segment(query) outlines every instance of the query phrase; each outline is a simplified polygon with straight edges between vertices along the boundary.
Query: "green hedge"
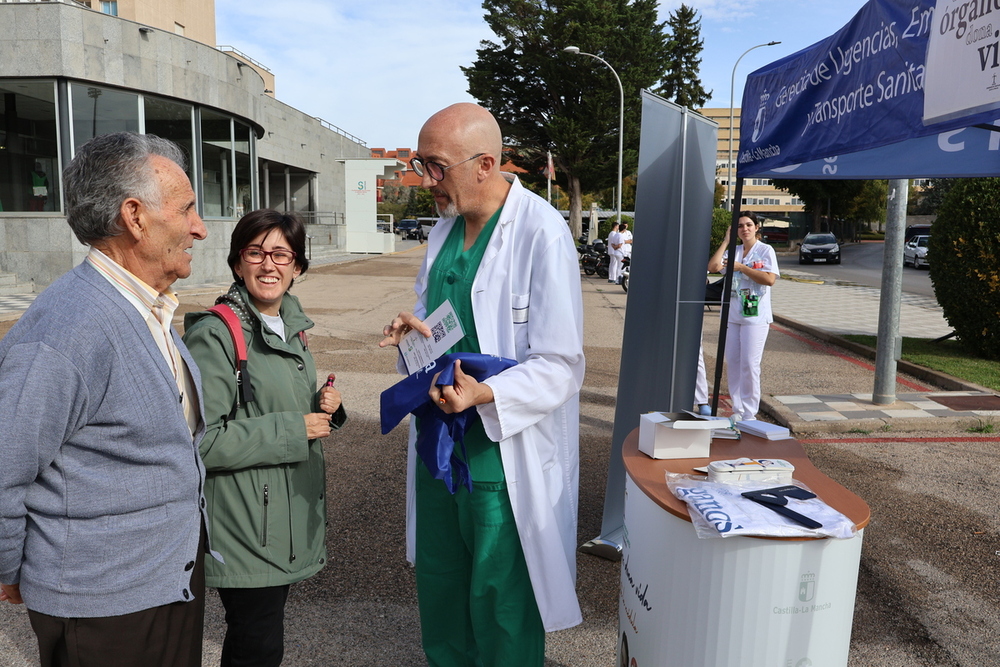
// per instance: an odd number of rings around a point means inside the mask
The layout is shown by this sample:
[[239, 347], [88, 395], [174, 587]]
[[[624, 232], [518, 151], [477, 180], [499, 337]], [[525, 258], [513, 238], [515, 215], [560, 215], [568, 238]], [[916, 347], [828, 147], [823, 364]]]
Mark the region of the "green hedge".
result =
[[1000, 359], [1000, 178], [960, 179], [946, 197], [932, 228], [928, 245], [930, 275], [938, 303], [942, 306], [945, 317], [966, 349], [988, 359]]

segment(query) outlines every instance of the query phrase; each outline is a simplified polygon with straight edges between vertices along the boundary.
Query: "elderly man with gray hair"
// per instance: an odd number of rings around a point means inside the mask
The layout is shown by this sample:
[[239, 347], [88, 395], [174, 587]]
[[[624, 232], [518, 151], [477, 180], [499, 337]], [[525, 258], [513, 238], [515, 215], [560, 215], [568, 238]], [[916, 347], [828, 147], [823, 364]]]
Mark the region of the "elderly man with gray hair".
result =
[[207, 549], [203, 494], [204, 470], [197, 447], [204, 431], [198, 370], [171, 324], [177, 301], [170, 285], [191, 274], [189, 248], [206, 235], [178, 146], [154, 136], [120, 133], [97, 137], [80, 148], [63, 175], [68, 221], [78, 239], [91, 247], [85, 260], [46, 289], [0, 342], [0, 580], [0, 600], [25, 604], [39, 644], [41, 666], [163, 665], [201, 667], [204, 596], [203, 552]]

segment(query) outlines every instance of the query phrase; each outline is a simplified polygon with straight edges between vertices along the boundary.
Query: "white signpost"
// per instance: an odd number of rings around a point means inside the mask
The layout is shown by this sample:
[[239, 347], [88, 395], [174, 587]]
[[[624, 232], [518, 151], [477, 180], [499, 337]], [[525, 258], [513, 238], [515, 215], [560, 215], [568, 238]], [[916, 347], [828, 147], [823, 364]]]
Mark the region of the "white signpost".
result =
[[388, 233], [377, 231], [377, 178], [394, 178], [394, 171], [405, 165], [394, 159], [360, 158], [340, 160], [345, 164], [345, 211], [347, 251], [353, 253], [389, 253], [395, 251], [395, 236], [390, 229]]

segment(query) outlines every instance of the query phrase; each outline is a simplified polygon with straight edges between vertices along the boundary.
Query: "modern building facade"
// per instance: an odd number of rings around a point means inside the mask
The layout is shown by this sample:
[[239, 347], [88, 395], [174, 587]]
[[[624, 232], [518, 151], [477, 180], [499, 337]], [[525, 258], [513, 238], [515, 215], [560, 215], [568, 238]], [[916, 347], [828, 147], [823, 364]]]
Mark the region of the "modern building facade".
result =
[[[213, 0], [127, 0], [81, 3], [73, 0], [19, 1], [1, 0], [0, 9], [0, 273], [16, 274], [18, 282], [44, 286], [79, 262], [88, 250], [74, 239], [63, 214], [61, 171], [82, 144], [96, 135], [123, 130], [156, 134], [177, 142], [189, 154], [188, 170], [210, 237], [194, 246], [194, 271], [187, 283], [212, 282], [231, 278], [225, 262], [231, 230], [243, 214], [260, 206], [298, 212], [308, 221], [314, 251], [327, 246], [350, 250], [348, 238], [353, 237], [358, 252], [380, 252], [392, 245], [375, 230], [374, 190], [361, 183], [368, 172], [372, 183], [397, 161], [373, 160], [364, 142], [327, 122], [294, 109], [273, 97], [273, 78], [266, 82], [260, 66], [241, 54], [216, 49]], [[355, 210], [353, 233], [348, 233], [348, 208]], [[370, 189], [371, 215], [368, 221], [367, 200]], [[347, 186], [348, 171], [357, 188]]]

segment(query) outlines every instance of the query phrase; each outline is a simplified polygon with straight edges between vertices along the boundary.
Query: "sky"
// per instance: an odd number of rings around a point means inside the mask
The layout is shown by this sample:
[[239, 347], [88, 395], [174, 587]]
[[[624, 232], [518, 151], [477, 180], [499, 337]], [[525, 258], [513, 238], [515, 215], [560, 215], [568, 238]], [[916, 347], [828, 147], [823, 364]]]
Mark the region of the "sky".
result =
[[[459, 67], [472, 65], [482, 40], [496, 40], [483, 19], [483, 11], [478, 0], [384, 0], [377, 2], [335, 0], [216, 0], [217, 44], [232, 46], [270, 69], [276, 77], [276, 98], [307, 114], [319, 117], [361, 139], [369, 148], [415, 148], [420, 127], [431, 114], [454, 102], [475, 101], [467, 92], [467, 81]], [[732, 71], [742, 52], [756, 45], [778, 40], [782, 44], [753, 50], [741, 59], [736, 73], [735, 104], [739, 108], [745, 76], [768, 63], [801, 50], [837, 31], [865, 4], [865, 0], [685, 0], [699, 13], [704, 44], [700, 69], [702, 84], [713, 95], [705, 107], [729, 107]], [[661, 22], [682, 4], [680, 0], [663, 0], [660, 4]]]

